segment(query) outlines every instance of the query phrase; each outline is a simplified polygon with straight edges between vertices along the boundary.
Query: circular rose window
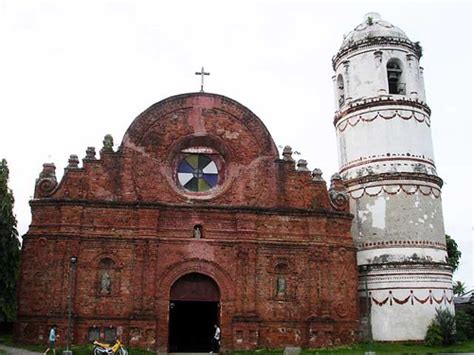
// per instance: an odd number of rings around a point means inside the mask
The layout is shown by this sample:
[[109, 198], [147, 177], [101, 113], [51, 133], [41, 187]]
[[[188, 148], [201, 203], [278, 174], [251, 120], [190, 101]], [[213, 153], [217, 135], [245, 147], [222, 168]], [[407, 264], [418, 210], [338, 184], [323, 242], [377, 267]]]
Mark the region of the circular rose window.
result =
[[189, 154], [179, 163], [177, 172], [178, 180], [182, 187], [189, 191], [196, 192], [204, 192], [209, 190], [216, 186], [218, 182], [218, 171], [216, 163], [209, 156], [202, 154]]

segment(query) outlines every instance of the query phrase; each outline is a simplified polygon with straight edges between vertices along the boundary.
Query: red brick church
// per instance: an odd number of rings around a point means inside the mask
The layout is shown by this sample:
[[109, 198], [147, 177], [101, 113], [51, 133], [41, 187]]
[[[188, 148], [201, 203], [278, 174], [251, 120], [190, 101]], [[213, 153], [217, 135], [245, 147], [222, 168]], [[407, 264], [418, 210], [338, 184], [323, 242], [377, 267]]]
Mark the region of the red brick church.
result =
[[291, 148], [286, 147], [281, 158], [270, 134], [260, 119], [242, 104], [223, 96], [203, 92], [170, 97], [150, 107], [135, 119], [124, 136], [118, 150], [114, 152], [112, 137], [106, 136], [98, 158], [93, 147], [88, 148], [80, 166], [77, 156], [71, 155], [63, 177], [58, 184], [54, 164], [45, 164], [36, 182], [34, 198], [31, 202], [32, 224], [23, 239], [21, 272], [18, 292], [19, 310], [14, 337], [25, 342], [45, 342], [49, 326], [57, 323], [62, 342], [66, 342], [68, 325], [73, 343], [86, 343], [96, 339], [112, 340], [117, 335], [127, 345], [172, 352], [209, 351], [214, 323], [221, 324], [223, 349], [281, 348], [287, 346], [316, 347], [353, 342], [358, 328], [358, 307], [356, 253], [350, 232], [352, 216], [349, 212], [348, 199], [339, 176], [334, 174], [328, 188], [319, 170], [309, 171], [304, 160], [294, 163]]

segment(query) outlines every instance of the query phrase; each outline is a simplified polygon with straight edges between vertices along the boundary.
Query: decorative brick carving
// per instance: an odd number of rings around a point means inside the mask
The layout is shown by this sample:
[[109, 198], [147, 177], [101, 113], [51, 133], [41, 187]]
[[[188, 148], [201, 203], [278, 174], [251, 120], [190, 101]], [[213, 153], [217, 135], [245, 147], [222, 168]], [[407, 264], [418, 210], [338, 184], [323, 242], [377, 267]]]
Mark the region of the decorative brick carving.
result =
[[53, 192], [56, 187], [58, 183], [56, 178], [55, 171], [56, 168], [54, 164], [50, 163], [44, 163], [42, 172], [40, 173], [39, 177], [36, 181], [35, 192], [35, 197], [45, 197], [49, 196]]
[[349, 206], [349, 196], [346, 191], [342, 178], [339, 174], [335, 173], [331, 178], [331, 186], [329, 191], [330, 201], [331, 199], [331, 204], [335, 209], [347, 211]]

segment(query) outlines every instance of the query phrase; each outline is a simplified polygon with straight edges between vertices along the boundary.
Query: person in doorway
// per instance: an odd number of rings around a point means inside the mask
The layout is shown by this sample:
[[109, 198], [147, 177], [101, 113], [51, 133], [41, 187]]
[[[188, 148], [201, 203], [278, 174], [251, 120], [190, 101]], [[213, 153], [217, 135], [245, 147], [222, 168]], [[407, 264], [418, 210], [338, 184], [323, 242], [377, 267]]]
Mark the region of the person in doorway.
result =
[[210, 353], [212, 354], [214, 352], [219, 353], [220, 344], [221, 336], [221, 331], [220, 327], [216, 324], [214, 325], [215, 331], [212, 341], [212, 349]]
[[55, 347], [56, 340], [59, 336], [57, 334], [56, 327], [55, 323], [51, 328], [49, 334], [49, 346], [44, 353], [44, 355], [45, 355], [50, 351], [48, 350], [52, 350], [54, 355], [56, 354]]

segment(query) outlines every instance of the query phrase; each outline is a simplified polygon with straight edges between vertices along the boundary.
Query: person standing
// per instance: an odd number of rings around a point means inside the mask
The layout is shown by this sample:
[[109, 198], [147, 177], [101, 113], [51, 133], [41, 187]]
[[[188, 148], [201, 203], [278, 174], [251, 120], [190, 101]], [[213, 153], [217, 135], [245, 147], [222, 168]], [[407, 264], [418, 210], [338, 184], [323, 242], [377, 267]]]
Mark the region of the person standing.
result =
[[214, 352], [219, 353], [220, 343], [221, 335], [221, 331], [220, 327], [216, 324], [214, 325], [215, 331], [212, 341], [212, 349], [210, 353], [212, 354]]
[[54, 355], [56, 354], [55, 350], [55, 346], [56, 340], [58, 337], [57, 333], [56, 332], [56, 326], [57, 325], [53, 324], [50, 330], [49, 337], [49, 346], [44, 353], [44, 355], [46, 355], [50, 349], [51, 350], [52, 350]]

